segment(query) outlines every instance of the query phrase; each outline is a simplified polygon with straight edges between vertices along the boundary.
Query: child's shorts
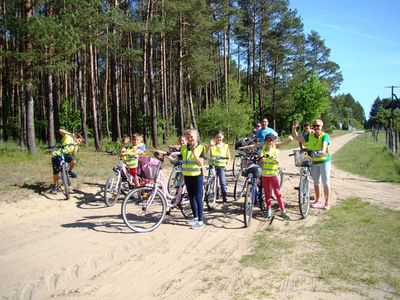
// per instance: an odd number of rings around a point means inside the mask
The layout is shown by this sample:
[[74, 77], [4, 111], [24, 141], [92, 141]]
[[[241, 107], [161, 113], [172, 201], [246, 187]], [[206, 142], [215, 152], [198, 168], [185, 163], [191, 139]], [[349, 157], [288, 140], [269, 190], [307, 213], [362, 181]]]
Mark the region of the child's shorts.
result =
[[129, 171], [130, 175], [134, 176], [135, 178], [137, 175], [137, 168], [129, 168]]

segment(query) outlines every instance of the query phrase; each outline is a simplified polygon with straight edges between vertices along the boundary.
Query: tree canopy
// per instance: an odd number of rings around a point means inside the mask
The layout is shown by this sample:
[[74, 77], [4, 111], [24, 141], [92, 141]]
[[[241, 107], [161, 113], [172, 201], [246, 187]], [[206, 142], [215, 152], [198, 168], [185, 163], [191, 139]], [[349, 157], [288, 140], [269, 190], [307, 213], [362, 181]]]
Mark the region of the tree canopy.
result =
[[[102, 141], [107, 138], [117, 141], [123, 136], [139, 132], [143, 134], [145, 142], [157, 146], [160, 138], [165, 143], [191, 125], [208, 135], [216, 128], [226, 131], [230, 139], [250, 131], [254, 123], [262, 116], [268, 116], [271, 125], [279, 132], [288, 131], [294, 115], [303, 120], [319, 117], [330, 110], [329, 94], [338, 90], [343, 79], [339, 67], [330, 57], [330, 50], [317, 32], [305, 33], [301, 19], [297, 11], [290, 8], [288, 0], [140, 0], [68, 0], [64, 1], [44, 0], [1, 1], [0, 83], [0, 141], [16, 140], [34, 154], [37, 140], [51, 145], [55, 143], [58, 128], [62, 126], [71, 131], [83, 133], [87, 143], [89, 138], [93, 138], [97, 150], [101, 150]], [[343, 106], [351, 108], [352, 117], [361, 122], [363, 111], [354, 103], [346, 103], [337, 107], [337, 118], [345, 118]]]

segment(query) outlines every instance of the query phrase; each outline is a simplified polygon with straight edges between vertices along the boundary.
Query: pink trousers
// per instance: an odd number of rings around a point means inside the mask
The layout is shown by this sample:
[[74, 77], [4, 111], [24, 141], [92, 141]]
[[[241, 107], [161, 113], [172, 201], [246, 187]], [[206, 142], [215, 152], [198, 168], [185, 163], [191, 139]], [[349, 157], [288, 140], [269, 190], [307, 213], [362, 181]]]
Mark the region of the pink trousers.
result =
[[271, 209], [271, 187], [274, 192], [275, 196], [277, 199], [278, 204], [281, 211], [285, 211], [285, 207], [280, 190], [278, 176], [263, 176], [262, 179], [262, 183], [265, 194], [266, 203], [267, 209]]

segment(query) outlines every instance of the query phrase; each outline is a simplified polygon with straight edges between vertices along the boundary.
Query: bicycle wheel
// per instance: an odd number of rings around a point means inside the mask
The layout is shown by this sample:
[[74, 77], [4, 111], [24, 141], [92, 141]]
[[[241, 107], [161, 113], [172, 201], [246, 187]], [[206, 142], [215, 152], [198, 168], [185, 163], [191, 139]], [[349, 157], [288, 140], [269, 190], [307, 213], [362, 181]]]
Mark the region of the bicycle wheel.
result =
[[110, 207], [114, 205], [116, 203], [121, 192], [122, 184], [122, 179], [119, 172], [115, 172], [111, 174], [110, 174], [106, 182], [104, 192], [104, 198], [106, 205]]
[[153, 187], [144, 186], [133, 189], [125, 198], [122, 204], [121, 211], [122, 216], [125, 223], [130, 229], [136, 232], [141, 233], [153, 231], [155, 229], [161, 224], [165, 217], [167, 208], [167, 204], [164, 195]]
[[189, 218], [193, 216], [193, 213], [190, 204], [190, 202], [187, 191], [185, 186], [184, 185], [182, 192], [182, 197], [179, 207], [182, 213], [185, 218]]
[[251, 223], [253, 207], [253, 185], [251, 184], [247, 184], [245, 195], [244, 208], [244, 221], [245, 227], [249, 227]]
[[281, 169], [280, 167], [278, 176], [279, 182], [279, 186], [281, 189], [284, 181], [284, 173], [282, 167]]
[[246, 180], [246, 177], [242, 176], [238, 176], [235, 181], [234, 190], [234, 198], [237, 202], [243, 196], [244, 192], [244, 188]]
[[68, 174], [67, 172], [66, 165], [64, 164], [62, 164], [61, 169], [61, 178], [63, 183], [64, 193], [66, 197], [67, 200], [70, 199], [69, 182]]
[[217, 190], [216, 177], [214, 177], [208, 179], [207, 187], [206, 188], [205, 201], [207, 205], [208, 210], [212, 210], [215, 208], [217, 196]]
[[233, 172], [233, 176], [236, 177], [240, 174], [241, 168], [241, 163], [242, 157], [239, 155], [235, 155], [233, 163], [232, 172]]
[[300, 212], [303, 219], [307, 217], [309, 211], [310, 205], [310, 181], [308, 176], [306, 175], [301, 175], [299, 184], [298, 195], [298, 200]]
[[168, 182], [167, 188], [169, 193], [172, 195], [175, 195], [180, 185], [181, 175], [182, 174], [180, 168], [174, 167], [169, 177]]

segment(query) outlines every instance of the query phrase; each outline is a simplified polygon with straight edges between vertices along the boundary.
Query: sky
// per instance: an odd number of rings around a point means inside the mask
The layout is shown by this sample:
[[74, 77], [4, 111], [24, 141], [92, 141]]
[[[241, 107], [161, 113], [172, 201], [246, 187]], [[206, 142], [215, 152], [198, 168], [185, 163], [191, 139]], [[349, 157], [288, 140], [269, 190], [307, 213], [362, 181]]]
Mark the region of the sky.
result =
[[308, 34], [313, 30], [318, 32], [327, 47], [331, 49], [330, 60], [338, 64], [343, 76], [343, 81], [337, 94], [345, 94], [349, 93], [363, 106], [366, 118], [368, 119], [371, 107], [376, 98], [391, 98], [392, 94], [391, 88], [385, 88], [389, 86], [399, 86], [393, 90], [399, 100], [400, 98], [400, 0], [290, 0], [290, 8], [296, 9], [304, 25], [304, 33]]

